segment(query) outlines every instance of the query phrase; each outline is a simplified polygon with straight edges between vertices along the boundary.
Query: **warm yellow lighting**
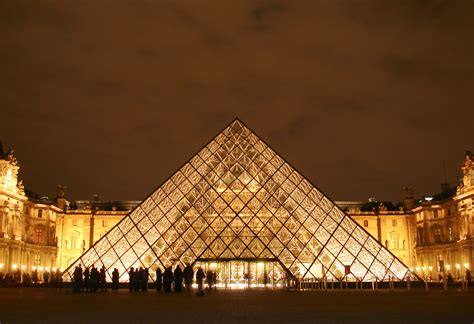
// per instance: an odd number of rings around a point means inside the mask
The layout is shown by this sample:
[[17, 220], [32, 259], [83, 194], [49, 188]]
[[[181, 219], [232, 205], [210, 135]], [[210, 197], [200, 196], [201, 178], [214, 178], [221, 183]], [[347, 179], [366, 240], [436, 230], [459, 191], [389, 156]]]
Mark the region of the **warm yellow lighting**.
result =
[[0, 268], [1, 270], [4, 266], [4, 264], [0, 264]]
[[25, 264], [24, 266], [23, 264], [21, 267], [22, 270], [25, 270], [26, 268]]
[[465, 263], [464, 266], [467, 270], [469, 268], [469, 264], [467, 263]]
[[63, 272], [63, 268], [59, 268], [59, 271], [62, 272]]
[[410, 272], [413, 272], [414, 269], [412, 268], [410, 268]]
[[420, 268], [418, 267], [416, 267], [416, 271], [419, 272], [420, 270]]
[[431, 266], [429, 266], [429, 271], [432, 271], [433, 267]]
[[460, 264], [456, 264], [455, 266], [457, 270], [458, 269], [459, 271], [460, 267]]
[[51, 270], [49, 269], [51, 268], [47, 267], [44, 269], [49, 272]]
[[422, 269], [424, 272], [426, 268], [424, 267], [422, 267]]
[[57, 268], [53, 267], [52, 270], [54, 272], [58, 271], [57, 270]]
[[34, 271], [38, 268], [35, 266], [33, 266], [32, 269]]
[[449, 270], [450, 270], [450, 265], [446, 265], [446, 269]]
[[45, 270], [44, 269], [44, 267], [40, 266], [39, 269], [41, 271]]
[[13, 264], [12, 267], [13, 270], [16, 270], [17, 269], [17, 265], [15, 264]]

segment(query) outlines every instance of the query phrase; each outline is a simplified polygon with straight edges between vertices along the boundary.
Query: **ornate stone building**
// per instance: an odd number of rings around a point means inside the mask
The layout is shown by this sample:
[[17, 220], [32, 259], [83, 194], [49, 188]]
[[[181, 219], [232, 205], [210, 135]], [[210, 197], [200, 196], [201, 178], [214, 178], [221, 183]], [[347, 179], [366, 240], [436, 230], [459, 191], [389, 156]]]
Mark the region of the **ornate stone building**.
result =
[[56, 238], [56, 226], [57, 216], [62, 210], [54, 205], [51, 201], [30, 195], [26, 196], [22, 181], [18, 181], [19, 164], [11, 149], [5, 154], [0, 143], [0, 272], [6, 272], [18, 269], [30, 271], [36, 266], [39, 270], [56, 268], [57, 243]]

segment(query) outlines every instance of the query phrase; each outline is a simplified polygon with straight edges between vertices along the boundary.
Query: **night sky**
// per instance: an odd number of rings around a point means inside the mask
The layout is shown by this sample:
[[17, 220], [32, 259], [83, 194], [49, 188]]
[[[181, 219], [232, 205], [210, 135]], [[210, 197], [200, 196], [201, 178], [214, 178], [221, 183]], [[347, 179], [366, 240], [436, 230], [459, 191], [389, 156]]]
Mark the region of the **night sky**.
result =
[[139, 200], [146, 196], [237, 116], [333, 200], [365, 200], [371, 196], [381, 200], [401, 201], [403, 186], [412, 186], [417, 196], [430, 195], [440, 190], [440, 183], [447, 180], [454, 186], [465, 150], [474, 150], [474, 1], [414, 1], [288, 1], [122, 1], [116, 0], [64, 1], [0, 1], [0, 139], [6, 148], [14, 148], [21, 165], [20, 175], [28, 189], [54, 198], [57, 184], [68, 185], [68, 199], [89, 199], [96, 193], [103, 199]]

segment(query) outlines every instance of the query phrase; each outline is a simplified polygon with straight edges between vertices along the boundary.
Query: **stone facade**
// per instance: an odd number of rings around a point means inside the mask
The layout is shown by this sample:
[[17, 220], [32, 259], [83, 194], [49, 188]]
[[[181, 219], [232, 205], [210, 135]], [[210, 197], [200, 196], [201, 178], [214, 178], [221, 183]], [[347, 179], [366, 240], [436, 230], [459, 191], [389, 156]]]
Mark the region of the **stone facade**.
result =
[[42, 270], [48, 270], [56, 267], [57, 244], [56, 239], [56, 226], [57, 216], [62, 210], [47, 200], [27, 198], [21, 181], [18, 180], [19, 165], [11, 150], [5, 154], [0, 147], [0, 272], [8, 272], [18, 269], [30, 271], [35, 267]]

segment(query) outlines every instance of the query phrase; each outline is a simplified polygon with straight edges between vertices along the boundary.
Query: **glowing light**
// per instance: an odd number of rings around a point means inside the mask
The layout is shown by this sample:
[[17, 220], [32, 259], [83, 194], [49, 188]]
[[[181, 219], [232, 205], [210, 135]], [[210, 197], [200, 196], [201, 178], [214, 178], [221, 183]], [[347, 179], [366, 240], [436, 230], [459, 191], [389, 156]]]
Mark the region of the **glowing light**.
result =
[[26, 269], [26, 265], [21, 265], [21, 269], [24, 270]]
[[425, 200], [429, 202], [433, 200], [433, 197], [425, 197]]
[[40, 271], [43, 271], [44, 269], [43, 265], [42, 267], [41, 265], [39, 268]]
[[1, 270], [4, 266], [4, 264], [2, 263], [0, 263], [0, 268]]
[[429, 271], [432, 271], [433, 267], [431, 266], [429, 266]]
[[426, 268], [424, 267], [422, 267], [422, 269], [424, 272]]
[[53, 272], [56, 272], [57, 270], [56, 266], [55, 268], [54, 266], [52, 269]]
[[469, 264], [467, 263], [465, 263], [464, 266], [466, 269], [469, 269]]
[[32, 266], [32, 270], [34, 271], [38, 268], [36, 266]]
[[410, 272], [413, 272], [414, 269], [412, 268], [410, 268]]
[[12, 267], [13, 270], [16, 270], [18, 266], [15, 264], [13, 264]]
[[419, 272], [420, 270], [420, 268], [418, 267], [416, 267], [416, 271]]
[[446, 265], [446, 269], [449, 270], [450, 270], [451, 266], [450, 265]]
[[455, 266], [458, 271], [460, 268], [460, 264], [456, 264]]
[[44, 269], [49, 272], [51, 270], [49, 269], [51, 268], [47, 267]]

